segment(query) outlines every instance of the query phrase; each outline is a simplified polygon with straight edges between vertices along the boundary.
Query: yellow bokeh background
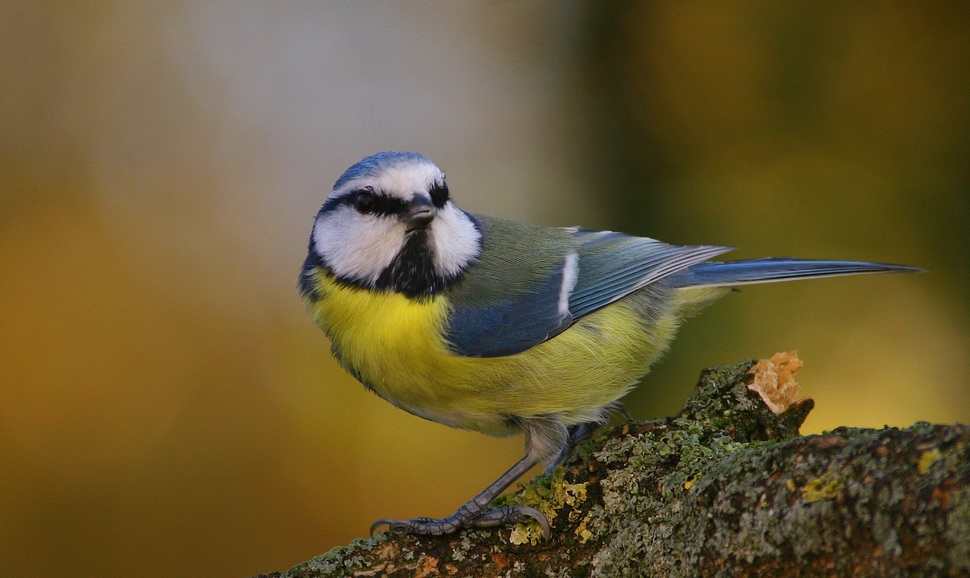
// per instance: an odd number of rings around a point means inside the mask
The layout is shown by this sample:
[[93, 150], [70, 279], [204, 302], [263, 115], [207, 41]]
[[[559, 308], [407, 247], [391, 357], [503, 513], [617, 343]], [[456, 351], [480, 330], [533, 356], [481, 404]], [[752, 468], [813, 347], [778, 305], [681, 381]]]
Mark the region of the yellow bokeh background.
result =
[[633, 415], [643, 418], [674, 414], [703, 367], [797, 348], [807, 365], [798, 378], [817, 405], [804, 429], [810, 433], [842, 425], [874, 427], [970, 421], [970, 10], [959, 4], [858, 2], [627, 3], [491, 2], [453, 3], [272, 3], [20, 2], [0, 9], [0, 576], [242, 576], [282, 569], [362, 535], [375, 518], [447, 514], [519, 458], [522, 441], [455, 431], [405, 414], [368, 393], [334, 364], [325, 338], [310, 322], [294, 289], [313, 216], [336, 178], [350, 163], [379, 150], [417, 150], [447, 170], [453, 196], [466, 209], [543, 224], [615, 229], [673, 242], [735, 245], [734, 258], [789, 255], [899, 262], [928, 268], [924, 275], [862, 277], [744, 288], [686, 324], [668, 356], [627, 400]]

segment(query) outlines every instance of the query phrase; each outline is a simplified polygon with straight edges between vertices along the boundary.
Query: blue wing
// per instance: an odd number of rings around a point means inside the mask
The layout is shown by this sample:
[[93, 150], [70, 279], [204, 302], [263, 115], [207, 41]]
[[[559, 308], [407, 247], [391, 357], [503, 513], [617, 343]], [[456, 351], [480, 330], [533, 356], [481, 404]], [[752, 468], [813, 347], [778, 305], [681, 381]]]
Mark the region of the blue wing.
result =
[[[448, 317], [446, 339], [454, 353], [471, 357], [493, 357], [510, 355], [524, 351], [560, 333], [569, 327], [575, 318], [567, 311], [562, 311], [559, 306], [558, 296], [565, 281], [565, 260], [558, 266], [542, 271], [540, 276], [531, 279], [527, 287], [517, 290], [510, 289], [502, 295], [472, 304], [464, 300], [453, 300], [454, 305]], [[467, 284], [463, 283], [462, 290], [467, 290]]]
[[561, 333], [578, 319], [622, 298], [637, 290], [730, 249], [726, 247], [700, 246], [674, 246], [650, 239], [633, 237], [617, 233], [539, 227], [476, 215], [483, 237], [483, 251], [478, 263], [468, 271], [458, 288], [449, 294], [451, 305], [444, 336], [454, 354], [473, 357], [496, 357], [520, 353]]
[[702, 245], [682, 246], [671, 245], [649, 238], [635, 237], [607, 231], [599, 232], [580, 229], [575, 232], [578, 243], [579, 267], [577, 283], [569, 298], [569, 311], [577, 318], [595, 311], [636, 291], [693, 265], [729, 251], [732, 247]]

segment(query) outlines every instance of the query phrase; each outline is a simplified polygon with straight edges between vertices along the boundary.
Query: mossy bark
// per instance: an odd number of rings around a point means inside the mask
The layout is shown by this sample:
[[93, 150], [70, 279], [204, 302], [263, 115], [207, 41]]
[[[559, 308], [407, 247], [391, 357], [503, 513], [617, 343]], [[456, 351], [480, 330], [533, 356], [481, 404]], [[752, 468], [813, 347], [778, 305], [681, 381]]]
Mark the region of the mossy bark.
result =
[[678, 418], [631, 423], [606, 431], [581, 447], [563, 468], [536, 478], [501, 501], [531, 505], [545, 512], [553, 527], [552, 539], [544, 542], [531, 525], [434, 537], [382, 534], [371, 540], [357, 540], [274, 576], [294, 578], [341, 576], [603, 576], [970, 576], [970, 427], [920, 424], [904, 429], [841, 428], [821, 435], [798, 436], [798, 429], [814, 403], [799, 399], [776, 415], [752, 388], [754, 361], [706, 370]]

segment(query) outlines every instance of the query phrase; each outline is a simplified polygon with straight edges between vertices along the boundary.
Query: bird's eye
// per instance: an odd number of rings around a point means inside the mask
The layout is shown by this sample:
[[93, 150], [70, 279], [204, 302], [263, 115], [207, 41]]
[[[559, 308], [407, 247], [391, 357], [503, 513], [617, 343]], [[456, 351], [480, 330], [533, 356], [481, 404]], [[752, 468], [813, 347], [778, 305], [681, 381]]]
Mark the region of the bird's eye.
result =
[[374, 192], [366, 190], [361, 190], [356, 193], [354, 197], [354, 206], [357, 211], [362, 214], [367, 214], [373, 211], [375, 202]]
[[429, 191], [433, 205], [439, 209], [443, 207], [448, 200], [449, 196], [449, 192], [447, 184], [443, 183], [439, 183], [435, 182]]

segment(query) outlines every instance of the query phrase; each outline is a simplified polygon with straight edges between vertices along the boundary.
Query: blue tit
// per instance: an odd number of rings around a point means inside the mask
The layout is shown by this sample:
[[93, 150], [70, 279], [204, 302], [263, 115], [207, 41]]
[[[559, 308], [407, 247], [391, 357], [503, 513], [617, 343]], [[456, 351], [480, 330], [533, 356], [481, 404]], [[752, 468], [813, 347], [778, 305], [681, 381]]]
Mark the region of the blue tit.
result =
[[548, 535], [548, 523], [539, 511], [521, 505], [489, 510], [489, 504], [528, 469], [563, 456], [583, 435], [605, 422], [610, 411], [667, 348], [682, 319], [739, 285], [860, 273], [913, 272], [920, 269], [880, 263], [774, 258], [727, 262], [709, 261], [732, 248], [708, 245], [678, 246], [608, 231], [544, 227], [465, 212], [452, 201], [444, 173], [429, 158], [410, 152], [383, 152], [363, 159], [340, 176], [315, 218], [298, 286], [310, 313], [332, 342], [332, 351], [339, 364], [367, 388], [403, 410], [438, 423], [495, 436], [525, 435], [525, 457], [451, 516], [440, 519], [380, 520], [374, 524], [420, 534], [445, 534], [463, 527], [490, 527], [534, 518]]

